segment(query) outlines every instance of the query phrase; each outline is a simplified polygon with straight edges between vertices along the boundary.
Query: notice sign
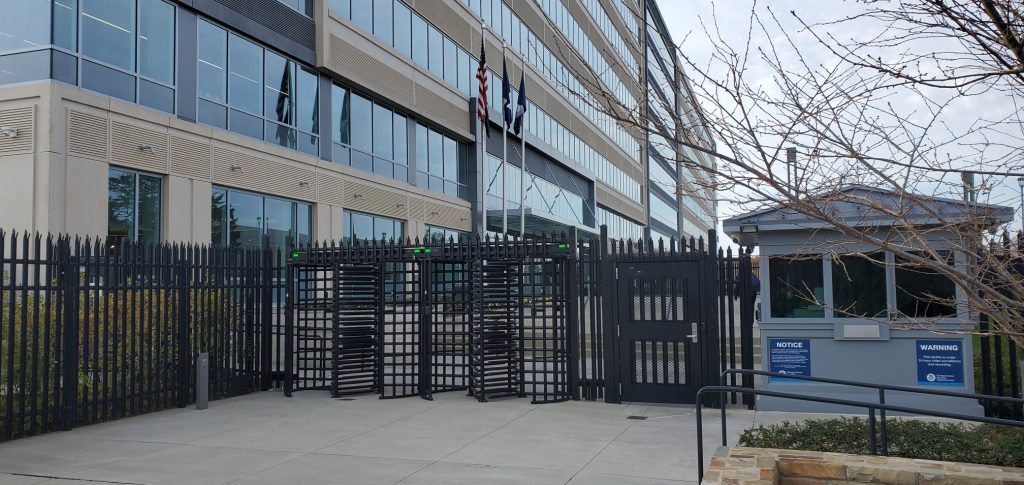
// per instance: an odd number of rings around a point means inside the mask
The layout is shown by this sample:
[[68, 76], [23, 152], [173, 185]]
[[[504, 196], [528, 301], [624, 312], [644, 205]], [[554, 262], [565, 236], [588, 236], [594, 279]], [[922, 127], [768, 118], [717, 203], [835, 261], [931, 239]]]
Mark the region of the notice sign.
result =
[[917, 372], [917, 380], [919, 385], [944, 386], [964, 386], [963, 342], [958, 340], [916, 340]]
[[[811, 376], [811, 370], [810, 339], [768, 338], [769, 352], [770, 372], [774, 373], [804, 376]], [[772, 378], [776, 380], [796, 380], [794, 379]]]

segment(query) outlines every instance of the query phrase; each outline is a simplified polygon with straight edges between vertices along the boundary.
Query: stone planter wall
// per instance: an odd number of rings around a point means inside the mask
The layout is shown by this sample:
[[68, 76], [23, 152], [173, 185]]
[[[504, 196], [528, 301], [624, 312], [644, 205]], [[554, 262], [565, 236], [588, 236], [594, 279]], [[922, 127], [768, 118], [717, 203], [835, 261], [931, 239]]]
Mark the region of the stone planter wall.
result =
[[717, 456], [712, 459], [703, 479], [703, 484], [782, 485], [823, 485], [865, 483], [875, 483], [905, 485], [1008, 485], [1013, 484], [1024, 485], [1024, 468], [1014, 468], [901, 458], [787, 450], [734, 447], [727, 456]]

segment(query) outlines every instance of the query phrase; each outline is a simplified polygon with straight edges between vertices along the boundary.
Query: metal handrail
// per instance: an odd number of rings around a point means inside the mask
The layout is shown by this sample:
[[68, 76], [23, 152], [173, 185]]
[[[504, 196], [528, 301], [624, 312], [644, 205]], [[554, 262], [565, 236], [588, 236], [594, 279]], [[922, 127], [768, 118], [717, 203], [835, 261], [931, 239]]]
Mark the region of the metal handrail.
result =
[[[871, 383], [830, 378], [785, 374], [753, 369], [726, 369], [721, 374], [722, 378], [729, 374], [755, 375], [834, 384], [873, 389], [878, 390], [879, 397], [878, 404], [885, 404], [885, 390], [891, 391], [969, 399], [988, 402], [1004, 402], [1016, 405], [1024, 405], [1024, 399], [1011, 397], [938, 390], [918, 388], [906, 386]], [[880, 438], [883, 456], [888, 454], [888, 443], [887, 418], [884, 408], [880, 413], [881, 424], [880, 429]]]
[[853, 407], [864, 408], [868, 410], [869, 435], [869, 445], [872, 456], [878, 454], [877, 440], [875, 431], [876, 427], [875, 411], [892, 411], [910, 414], [1010, 426], [1024, 428], [1024, 422], [998, 418], [982, 417], [901, 406], [895, 406], [882, 403], [873, 403], [765, 390], [734, 386], [705, 386], [696, 393], [696, 416], [698, 463], [698, 481], [702, 480], [704, 472], [703, 453], [702, 398], [705, 392], [719, 392], [720, 396], [722, 446], [727, 446], [727, 424], [725, 400], [727, 394], [731, 392], [743, 394], [760, 395], [785, 399], [790, 399]]
[[851, 386], [911, 393], [955, 397], [988, 401], [994, 401], [1024, 404], [1024, 398], [1020, 398], [950, 391], [945, 391], [897, 385], [879, 384], [818, 377], [776, 373], [772, 372], [753, 369], [727, 369], [720, 374], [724, 377], [729, 374], [747, 374], [817, 382], [838, 384]]

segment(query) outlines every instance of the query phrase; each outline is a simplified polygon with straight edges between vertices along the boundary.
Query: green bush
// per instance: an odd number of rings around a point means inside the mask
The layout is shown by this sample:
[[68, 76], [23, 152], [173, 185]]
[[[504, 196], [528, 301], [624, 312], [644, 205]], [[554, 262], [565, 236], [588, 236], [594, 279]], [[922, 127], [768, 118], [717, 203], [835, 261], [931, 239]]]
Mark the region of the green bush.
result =
[[[79, 420], [84, 420], [87, 413], [100, 416], [121, 416], [155, 409], [158, 397], [162, 408], [172, 404], [172, 392], [177, 375], [178, 310], [174, 292], [168, 290], [127, 288], [111, 291], [87, 290], [76, 292], [78, 312], [75, 319], [77, 328]], [[0, 442], [9, 434], [17, 436], [21, 429], [44, 432], [58, 426], [60, 394], [63, 370], [64, 294], [0, 290]], [[214, 356], [229, 356], [232, 363], [240, 368], [253, 359], [257, 342], [254, 334], [237, 335], [235, 330], [248, 315], [237, 300], [231, 300], [227, 289], [191, 289], [190, 294], [190, 314], [189, 343], [195, 350], [208, 351]]]
[[[887, 426], [889, 455], [910, 458], [1018, 467], [1024, 467], [1024, 429], [985, 424], [974, 426], [958, 423], [897, 419], [888, 419]], [[764, 448], [788, 449], [855, 454], [870, 454], [868, 422], [861, 418], [838, 418], [821, 420], [811, 420], [800, 423], [784, 422], [780, 424], [761, 426], [745, 430], [738, 441], [741, 446]]]

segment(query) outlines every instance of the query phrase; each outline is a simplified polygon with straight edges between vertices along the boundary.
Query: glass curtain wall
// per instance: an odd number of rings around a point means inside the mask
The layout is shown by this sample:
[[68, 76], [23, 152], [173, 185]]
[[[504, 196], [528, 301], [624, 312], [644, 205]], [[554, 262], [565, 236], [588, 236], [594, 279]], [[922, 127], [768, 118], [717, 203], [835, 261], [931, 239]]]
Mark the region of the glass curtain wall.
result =
[[175, 96], [175, 54], [176, 10], [174, 5], [162, 0], [8, 0], [0, 21], [0, 84], [50, 78], [82, 86], [87, 89], [174, 114]]
[[111, 167], [108, 176], [108, 243], [115, 247], [126, 241], [146, 243], [157, 243], [161, 241], [162, 185], [162, 180], [160, 176]]
[[[387, 43], [467, 96], [474, 96], [476, 58], [399, 0], [331, 0], [329, 8]], [[584, 103], [575, 93], [587, 92], [585, 86], [554, 56], [507, 6], [498, 0], [495, 4], [496, 13], [493, 19], [485, 16], [485, 21], [503, 27], [497, 31], [513, 50], [526, 57], [551, 79], [557, 89], [578, 108], [636, 161], [638, 157], [639, 143], [615, 122], [595, 108], [596, 98]], [[527, 131], [594, 173], [611, 187], [630, 198], [640, 199], [640, 183], [611, 163], [608, 159], [546, 113], [535, 106], [531, 106], [526, 127]], [[490, 76], [492, 109], [500, 110], [500, 80], [492, 70]], [[392, 28], [383, 28], [381, 17], [388, 12], [393, 12], [394, 22]], [[478, 0], [475, 5], [470, 1], [470, 7], [480, 15], [480, 4]], [[517, 90], [513, 89], [512, 105], [517, 101]]]
[[435, 243], [453, 241], [457, 242], [466, 239], [470, 237], [470, 233], [453, 229], [436, 226], [425, 225], [425, 233], [424, 242], [433, 242]]
[[464, 199], [469, 199], [469, 188], [468, 184], [470, 168], [468, 146], [422, 124], [417, 124], [415, 131], [415, 142], [418, 172], [417, 177], [418, 186], [437, 192]]
[[595, 214], [598, 227], [604, 224], [608, 229], [608, 234], [610, 238], [617, 239], [640, 240], [643, 236], [644, 226], [634, 221], [614, 212], [599, 206], [598, 205]]
[[312, 208], [310, 204], [220, 187], [214, 187], [212, 193], [211, 239], [214, 246], [250, 249], [262, 249], [265, 235], [269, 241], [269, 248], [281, 251], [290, 250], [289, 241], [299, 244], [308, 244], [312, 239]]
[[405, 182], [409, 182], [408, 163], [408, 151], [409, 137], [406, 117], [347, 88], [333, 84], [331, 99], [332, 104], [331, 115], [335, 126], [332, 138], [333, 162], [352, 166], [359, 169]]
[[343, 237], [346, 242], [351, 242], [355, 240], [372, 240], [385, 241], [403, 238], [406, 230], [404, 221], [387, 217], [352, 211], [345, 211], [343, 215]]
[[[585, 202], [581, 196], [570, 191], [562, 189], [557, 185], [533, 174], [527, 174], [525, 202], [526, 207], [535, 211], [555, 216], [576, 223], [582, 224], [584, 220]], [[486, 166], [485, 181], [488, 197], [487, 208], [488, 212], [501, 209], [503, 188], [502, 183], [502, 168], [501, 159], [488, 153]], [[519, 167], [507, 163], [509, 195], [506, 200], [507, 208], [518, 210], [520, 202], [520, 181], [521, 171]], [[511, 216], [509, 222], [510, 227], [518, 227], [518, 220]]]
[[319, 155], [319, 91], [318, 74], [313, 70], [201, 18], [198, 24], [197, 117], [200, 122], [313, 155]]

